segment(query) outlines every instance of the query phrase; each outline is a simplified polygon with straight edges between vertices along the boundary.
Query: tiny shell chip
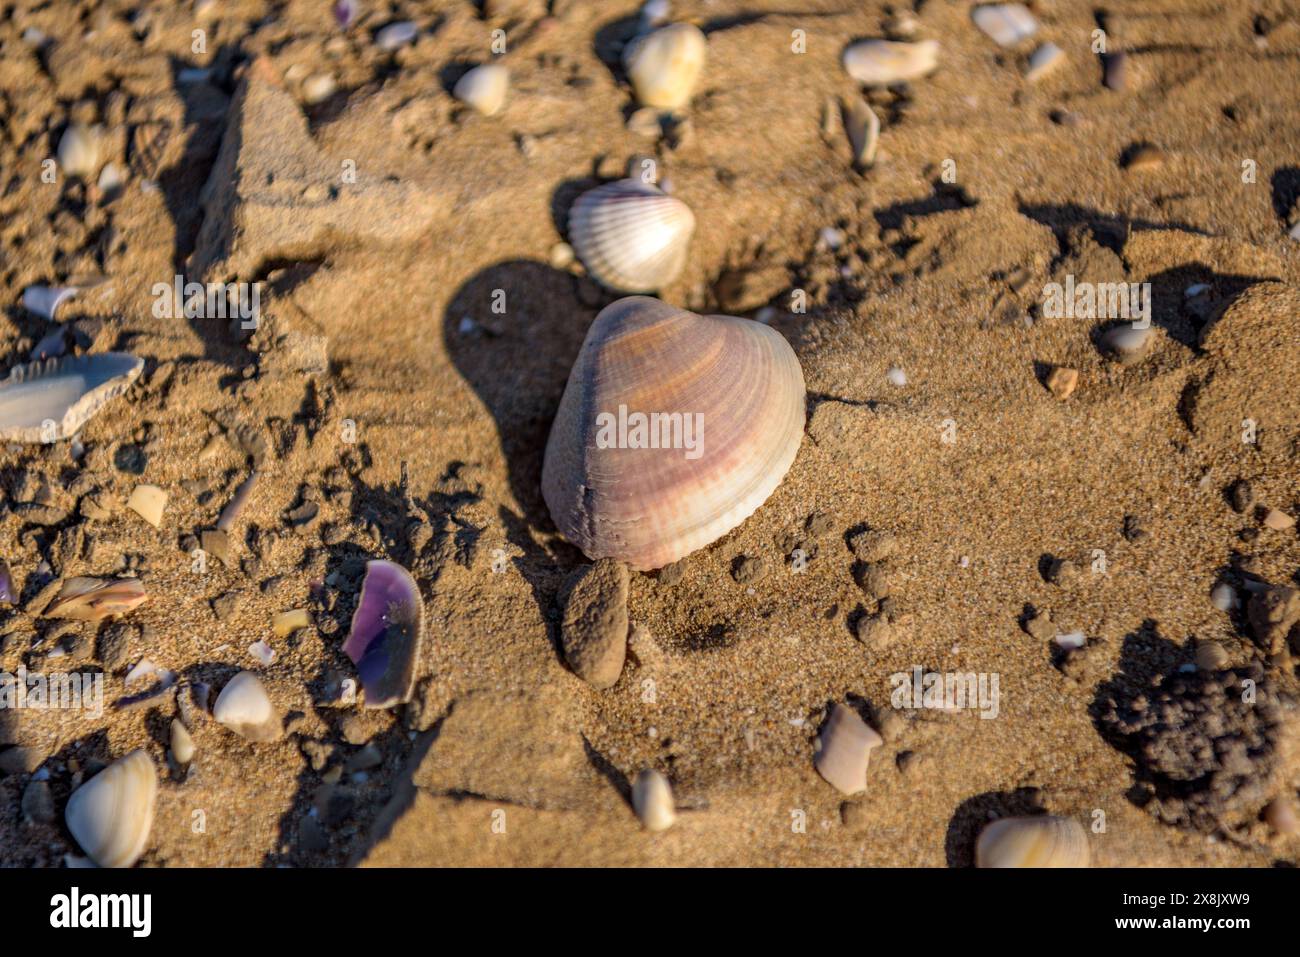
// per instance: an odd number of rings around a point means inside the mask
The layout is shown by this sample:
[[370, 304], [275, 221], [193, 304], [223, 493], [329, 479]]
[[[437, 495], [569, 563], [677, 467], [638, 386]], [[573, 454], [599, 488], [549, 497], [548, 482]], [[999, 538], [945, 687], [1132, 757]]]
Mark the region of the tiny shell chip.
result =
[[1032, 36], [1037, 32], [1038, 24], [1029, 9], [1022, 4], [1016, 3], [1007, 4], [988, 4], [975, 7], [972, 11], [972, 20], [979, 29], [1001, 46], [1007, 47], [1014, 46], [1022, 40]]
[[1037, 47], [1029, 57], [1025, 78], [1031, 83], [1039, 80], [1064, 62], [1064, 52], [1055, 43], [1047, 42]]
[[874, 163], [878, 145], [880, 122], [876, 114], [861, 96], [854, 96], [846, 99], [843, 108], [843, 122], [852, 149], [854, 166], [858, 169], [870, 168]]
[[645, 769], [638, 774], [633, 785], [632, 798], [634, 809], [643, 826], [649, 831], [656, 832], [670, 828], [675, 821], [675, 806], [669, 782], [660, 772], [652, 769]]
[[382, 50], [390, 52], [412, 43], [415, 39], [418, 31], [416, 25], [410, 21], [400, 21], [389, 24], [377, 31], [374, 37], [376, 45]]
[[505, 66], [493, 63], [475, 67], [462, 76], [453, 88], [453, 95], [485, 116], [492, 116], [500, 112], [505, 103], [508, 89], [509, 73]]
[[81, 847], [99, 866], [109, 868], [131, 867], [143, 852], [151, 832], [158, 785], [153, 761], [144, 749], [137, 749], [115, 762], [79, 787], [69, 798], [65, 813], [68, 829]]
[[1122, 364], [1130, 364], [1142, 358], [1150, 344], [1152, 330], [1150, 326], [1139, 327], [1129, 323], [1122, 323], [1111, 328], [1102, 335], [1100, 342], [1102, 352], [1109, 358]]
[[988, 824], [980, 834], [976, 847], [976, 867], [983, 868], [1080, 868], [1089, 866], [1090, 856], [1086, 831], [1079, 822], [1071, 818], [1043, 815], [1042, 816], [1004, 818]]
[[275, 635], [281, 637], [287, 636], [298, 630], [309, 627], [311, 623], [310, 612], [304, 608], [298, 608], [276, 614], [272, 622], [272, 630]]
[[144, 602], [147, 596], [142, 582], [136, 578], [127, 578], [108, 580], [90, 577], [73, 577], [64, 581], [58, 594], [43, 613], [43, 617], [88, 621], [97, 621], [110, 616], [126, 614]]
[[282, 722], [261, 681], [252, 672], [242, 671], [228, 682], [216, 699], [212, 712], [214, 719], [235, 733], [252, 742], [265, 742], [277, 740], [282, 735]]
[[847, 73], [858, 82], [867, 86], [886, 86], [919, 79], [934, 71], [938, 64], [939, 42], [932, 40], [911, 43], [872, 39], [852, 44], [843, 52], [842, 63]]
[[35, 285], [25, 288], [22, 297], [22, 308], [51, 322], [55, 321], [57, 310], [61, 304], [75, 296], [82, 290], [78, 287], [72, 286], [51, 287], [42, 285]]
[[815, 768], [825, 780], [846, 795], [854, 795], [867, 790], [866, 775], [871, 751], [883, 743], [880, 735], [866, 724], [852, 708], [836, 703], [818, 738], [819, 747], [814, 759]]
[[423, 622], [423, 603], [416, 583], [404, 567], [382, 559], [369, 561], [360, 597], [352, 619], [350, 633], [342, 649], [356, 665], [365, 694], [366, 708], [388, 708], [410, 699], [420, 651]]
[[14, 604], [18, 598], [9, 564], [0, 558], [0, 604]]
[[0, 440], [30, 443], [50, 443], [71, 437], [110, 400], [124, 392], [138, 376], [143, 367], [143, 360], [123, 353], [104, 353], [37, 362], [15, 367], [5, 379], [0, 381]]
[[138, 485], [133, 491], [127, 502], [127, 507], [136, 512], [143, 519], [156, 528], [160, 527], [163, 513], [168, 500], [168, 494], [162, 488], [152, 485]]

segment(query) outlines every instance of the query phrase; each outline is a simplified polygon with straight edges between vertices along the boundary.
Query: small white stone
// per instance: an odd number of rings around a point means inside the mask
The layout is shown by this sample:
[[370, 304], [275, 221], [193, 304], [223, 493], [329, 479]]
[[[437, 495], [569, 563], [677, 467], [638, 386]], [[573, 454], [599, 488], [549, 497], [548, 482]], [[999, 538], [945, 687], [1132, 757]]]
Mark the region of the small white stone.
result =
[[382, 50], [391, 52], [409, 44], [415, 40], [417, 33], [416, 25], [410, 21], [399, 21], [387, 25], [379, 30], [374, 37], [376, 45]]
[[649, 831], [656, 832], [670, 828], [675, 821], [675, 805], [669, 782], [661, 773], [652, 769], [645, 769], [638, 774], [633, 784], [632, 795], [633, 806], [644, 827]]
[[509, 73], [507, 68], [501, 64], [491, 63], [473, 68], [460, 78], [453, 89], [453, 95], [485, 116], [492, 116], [500, 112], [505, 103], [509, 82]]
[[893, 386], [901, 388], [907, 385], [908, 380], [906, 374], [902, 368], [897, 366], [892, 366], [887, 370], [886, 377], [887, 381]]
[[1210, 599], [1213, 606], [1222, 611], [1228, 611], [1236, 605], [1237, 601], [1235, 590], [1226, 583], [1220, 583], [1213, 588], [1210, 594]]

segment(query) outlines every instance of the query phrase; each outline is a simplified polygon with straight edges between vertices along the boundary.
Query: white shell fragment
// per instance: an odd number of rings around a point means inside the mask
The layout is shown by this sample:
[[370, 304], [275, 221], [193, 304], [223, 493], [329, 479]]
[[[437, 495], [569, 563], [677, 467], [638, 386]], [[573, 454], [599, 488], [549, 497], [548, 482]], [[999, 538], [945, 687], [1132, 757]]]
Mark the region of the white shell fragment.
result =
[[1237, 602], [1236, 592], [1231, 585], [1221, 582], [1212, 589], [1210, 596], [1211, 603], [1217, 609], [1226, 612], [1236, 606]]
[[695, 216], [683, 202], [638, 179], [624, 179], [597, 187], [581, 195], [572, 208], [569, 224], [570, 239], [576, 253], [596, 281], [614, 291], [628, 293], [656, 292], [677, 277], [685, 264], [691, 237], [695, 228]]
[[1039, 80], [1064, 62], [1064, 51], [1054, 43], [1048, 42], [1040, 45], [1029, 56], [1027, 69], [1025, 75], [1026, 80], [1032, 83]]
[[1100, 342], [1102, 353], [1121, 364], [1131, 364], [1143, 356], [1150, 344], [1152, 326], [1137, 327], [1129, 323], [1122, 323], [1111, 328], [1102, 335]]
[[99, 170], [101, 149], [105, 136], [103, 126], [74, 123], [67, 127], [60, 139], [57, 151], [58, 165], [66, 175], [88, 181], [92, 179]]
[[847, 73], [858, 82], [867, 86], [885, 86], [919, 79], [934, 71], [938, 64], [939, 42], [932, 39], [913, 43], [873, 39], [851, 44], [843, 53], [842, 62]]
[[707, 55], [707, 39], [697, 27], [686, 23], [677, 23], [653, 31], [637, 38], [628, 45], [623, 54], [624, 65], [638, 100], [644, 105], [664, 110], [677, 110], [688, 104], [704, 66]]
[[415, 23], [408, 21], [399, 21], [387, 25], [377, 31], [374, 37], [375, 44], [382, 50], [392, 52], [415, 41], [418, 31]]
[[818, 747], [814, 760], [815, 769], [829, 783], [846, 796], [864, 792], [867, 786], [866, 775], [871, 751], [884, 742], [879, 734], [865, 723], [852, 708], [836, 703], [818, 737]]
[[282, 735], [282, 721], [260, 680], [252, 672], [243, 671], [233, 677], [218, 696], [213, 707], [213, 718], [235, 733], [252, 742], [267, 742], [276, 740]]
[[190, 764], [195, 754], [195, 747], [191, 735], [183, 723], [178, 719], [173, 719], [170, 726], [170, 750], [172, 759], [177, 765], [184, 766]]
[[979, 29], [1001, 46], [1010, 47], [1034, 35], [1038, 28], [1037, 22], [1027, 7], [1018, 3], [988, 4], [975, 7], [972, 11], [972, 20]]
[[154, 527], [161, 527], [162, 518], [168, 499], [168, 493], [159, 486], [144, 484], [135, 487], [125, 505]]
[[479, 66], [470, 70], [459, 79], [453, 90], [453, 95], [485, 116], [494, 116], [504, 107], [509, 83], [509, 70], [504, 65], [492, 63]]
[[32, 443], [57, 441], [71, 437], [108, 401], [124, 392], [138, 376], [143, 367], [143, 360], [123, 353], [105, 353], [35, 362], [14, 368], [5, 380], [0, 380], [0, 440]]
[[69, 798], [65, 813], [68, 829], [81, 847], [99, 866], [110, 868], [130, 867], [143, 853], [151, 832], [158, 785], [154, 763], [145, 750], [137, 749], [112, 764], [78, 788]]
[[877, 150], [880, 128], [879, 118], [861, 96], [854, 96], [846, 99], [843, 105], [843, 122], [852, 150], [854, 168], [861, 170], [873, 166]]
[[976, 866], [980, 868], [1079, 868], [1089, 866], [1090, 857], [1087, 833], [1081, 824], [1072, 818], [1043, 815], [1041, 816], [1004, 818], [990, 823], [981, 832], [976, 845]]
[[656, 832], [664, 830], [672, 826], [676, 819], [675, 806], [670, 784], [665, 776], [653, 769], [645, 769], [638, 774], [632, 787], [632, 800], [634, 809], [643, 826], [649, 831]]
[[22, 296], [22, 305], [24, 309], [51, 322], [55, 321], [58, 308], [64, 302], [75, 296], [81, 291], [80, 287], [72, 286], [51, 287], [40, 285], [26, 287]]

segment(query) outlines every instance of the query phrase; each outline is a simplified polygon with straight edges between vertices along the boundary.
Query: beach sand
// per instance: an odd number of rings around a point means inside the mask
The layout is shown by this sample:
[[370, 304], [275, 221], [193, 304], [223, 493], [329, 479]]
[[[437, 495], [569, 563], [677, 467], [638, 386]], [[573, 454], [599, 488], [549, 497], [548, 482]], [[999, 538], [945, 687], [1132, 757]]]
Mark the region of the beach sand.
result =
[[[654, 141], [627, 128], [635, 102], [617, 59], [637, 17], [632, 3], [443, 3], [369, 4], [345, 31], [324, 2], [226, 2], [210, 7], [20, 2], [0, 29], [2, 353], [20, 363], [50, 326], [18, 305], [25, 287], [96, 273], [110, 280], [60, 307], [87, 351], [124, 350], [145, 359], [142, 379], [67, 442], [0, 449], [0, 548], [26, 603], [54, 576], [140, 574], [149, 600], [125, 617], [46, 640], [54, 623], [21, 606], [4, 613], [2, 669], [104, 669], [107, 701], [125, 696], [124, 672], [143, 658], [178, 675], [178, 688], [134, 709], [0, 713], [0, 742], [37, 749], [56, 816], [35, 821], [20, 808], [31, 774], [0, 776], [0, 865], [57, 865], [80, 852], [61, 820], [68, 794], [90, 770], [140, 747], [156, 759], [161, 785], [143, 865], [970, 865], [977, 832], [992, 817], [1050, 810], [1086, 827], [1093, 865], [1258, 866], [1298, 861], [1300, 841], [1259, 821], [1260, 800], [1221, 800], [1218, 825], [1166, 823], [1141, 794], [1152, 756], [1116, 739], [1105, 702], [1145, 696], [1216, 640], [1234, 667], [1256, 663], [1279, 696], [1296, 683], [1287, 651], [1264, 648], [1243, 607], [1220, 611], [1209, 594], [1224, 581], [1245, 601], [1266, 585], [1297, 585], [1300, 538], [1233, 509], [1227, 489], [1246, 479], [1259, 506], [1300, 511], [1300, 245], [1288, 237], [1300, 192], [1300, 10], [1284, 2], [1232, 8], [1195, 0], [1033, 5], [1037, 37], [1005, 50], [974, 27], [968, 2], [919, 3], [915, 38], [940, 41], [939, 69], [901, 90], [869, 94], [883, 125], [874, 167], [856, 173], [834, 103], [858, 90], [839, 62], [850, 41], [886, 35], [887, 3], [673, 2], [672, 16], [703, 28], [709, 51], [681, 142]], [[808, 387], [808, 427], [794, 466], [768, 501], [735, 531], [684, 559], [679, 577], [633, 572], [627, 613], [639, 632], [617, 685], [595, 691], [567, 669], [560, 646], [563, 584], [587, 559], [559, 536], [540, 496], [541, 453], [570, 368], [594, 315], [614, 298], [573, 265], [551, 266], [574, 197], [648, 157], [698, 221], [685, 271], [660, 296], [692, 311], [759, 315], [794, 346]], [[336, 704], [339, 682], [355, 672], [341, 650], [367, 558], [390, 558], [413, 571], [426, 601], [426, 637], [414, 701], [389, 712]], [[191, 684], [221, 687], [239, 670], [256, 669], [287, 724], [280, 742], [251, 744], [199, 713], [189, 771], [167, 767], [168, 728]], [[1049, 315], [1044, 288], [1071, 283], [1150, 283], [1152, 343], [1140, 361], [1120, 365], [1098, 351], [1106, 318]], [[129, 172], [117, 196], [41, 172], [69, 121], [105, 124], [108, 156], [129, 171], [136, 131], [168, 130], [157, 168]], [[813, 769], [816, 733], [836, 701], [890, 732], [871, 757], [865, 794], [845, 797]], [[249, 336], [219, 318], [159, 317], [154, 287], [185, 279], [261, 283], [261, 325]], [[997, 677], [997, 711], [892, 708], [893, 676], [919, 669]], [[863, 528], [891, 532], [893, 642], [868, 648], [855, 635], [877, 604], [857, 583], [851, 537]], [[448, 92], [465, 67], [488, 59], [493, 29], [505, 29], [511, 91], [499, 116], [473, 115]], [[195, 567], [187, 537], [209, 528], [250, 469], [258, 453], [260, 480], [231, 534], [229, 562]], [[668, 776], [679, 812], [671, 830], [645, 833], [629, 805], [630, 782], [646, 767]], [[1246, 776], [1286, 802], [1299, 782], [1286, 707], [1280, 732]], [[1126, 89], [1105, 88], [1092, 32], [1128, 55]], [[141, 482], [170, 493], [159, 529], [124, 506]], [[1089, 643], [1062, 663], [1051, 634], [1025, 631], [1033, 612]], [[419, 26], [417, 42], [392, 54], [376, 48], [374, 31], [399, 19]], [[1030, 84], [1024, 56], [1047, 39], [1065, 51], [1061, 66]], [[1078, 389], [1062, 400], [1044, 385], [1054, 366], [1078, 370]], [[274, 615], [307, 607], [313, 627], [274, 637]], [[332, 75], [338, 92], [304, 106], [304, 80]], [[125, 626], [127, 646], [111, 668], [102, 661], [106, 631]], [[742, 555], [766, 559], [767, 574], [742, 584], [732, 572]], [[1154, 168], [1124, 168], [1142, 143], [1161, 151]], [[247, 652], [261, 638], [277, 653], [263, 668]], [[345, 202], [321, 199], [349, 174]], [[88, 493], [108, 514], [85, 519]]]

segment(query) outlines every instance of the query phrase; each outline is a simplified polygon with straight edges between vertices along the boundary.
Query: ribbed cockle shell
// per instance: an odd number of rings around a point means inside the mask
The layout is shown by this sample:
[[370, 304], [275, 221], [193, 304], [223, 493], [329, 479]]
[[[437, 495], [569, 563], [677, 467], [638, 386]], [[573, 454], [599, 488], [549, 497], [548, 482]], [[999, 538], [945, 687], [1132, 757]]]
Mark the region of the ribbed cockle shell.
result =
[[634, 293], [657, 291], [677, 277], [685, 263], [695, 220], [693, 213], [683, 202], [662, 192], [658, 187], [635, 179], [625, 179], [594, 188], [580, 196], [570, 212], [569, 232], [574, 249], [593, 278], [615, 292]]
[[544, 459], [541, 490], [560, 532], [592, 559], [615, 558], [641, 570], [661, 567], [713, 542], [743, 522], [772, 494], [795, 459], [804, 432], [805, 386], [798, 359], [781, 334], [755, 321], [726, 316], [701, 316], [646, 297], [628, 297], [607, 306], [593, 322], [572, 371], [553, 424]]
[[1088, 867], [1090, 858], [1087, 833], [1081, 824], [1072, 818], [1049, 815], [1004, 818], [986, 825], [978, 839], [976, 849], [976, 866], [982, 868], [1059, 868]]

